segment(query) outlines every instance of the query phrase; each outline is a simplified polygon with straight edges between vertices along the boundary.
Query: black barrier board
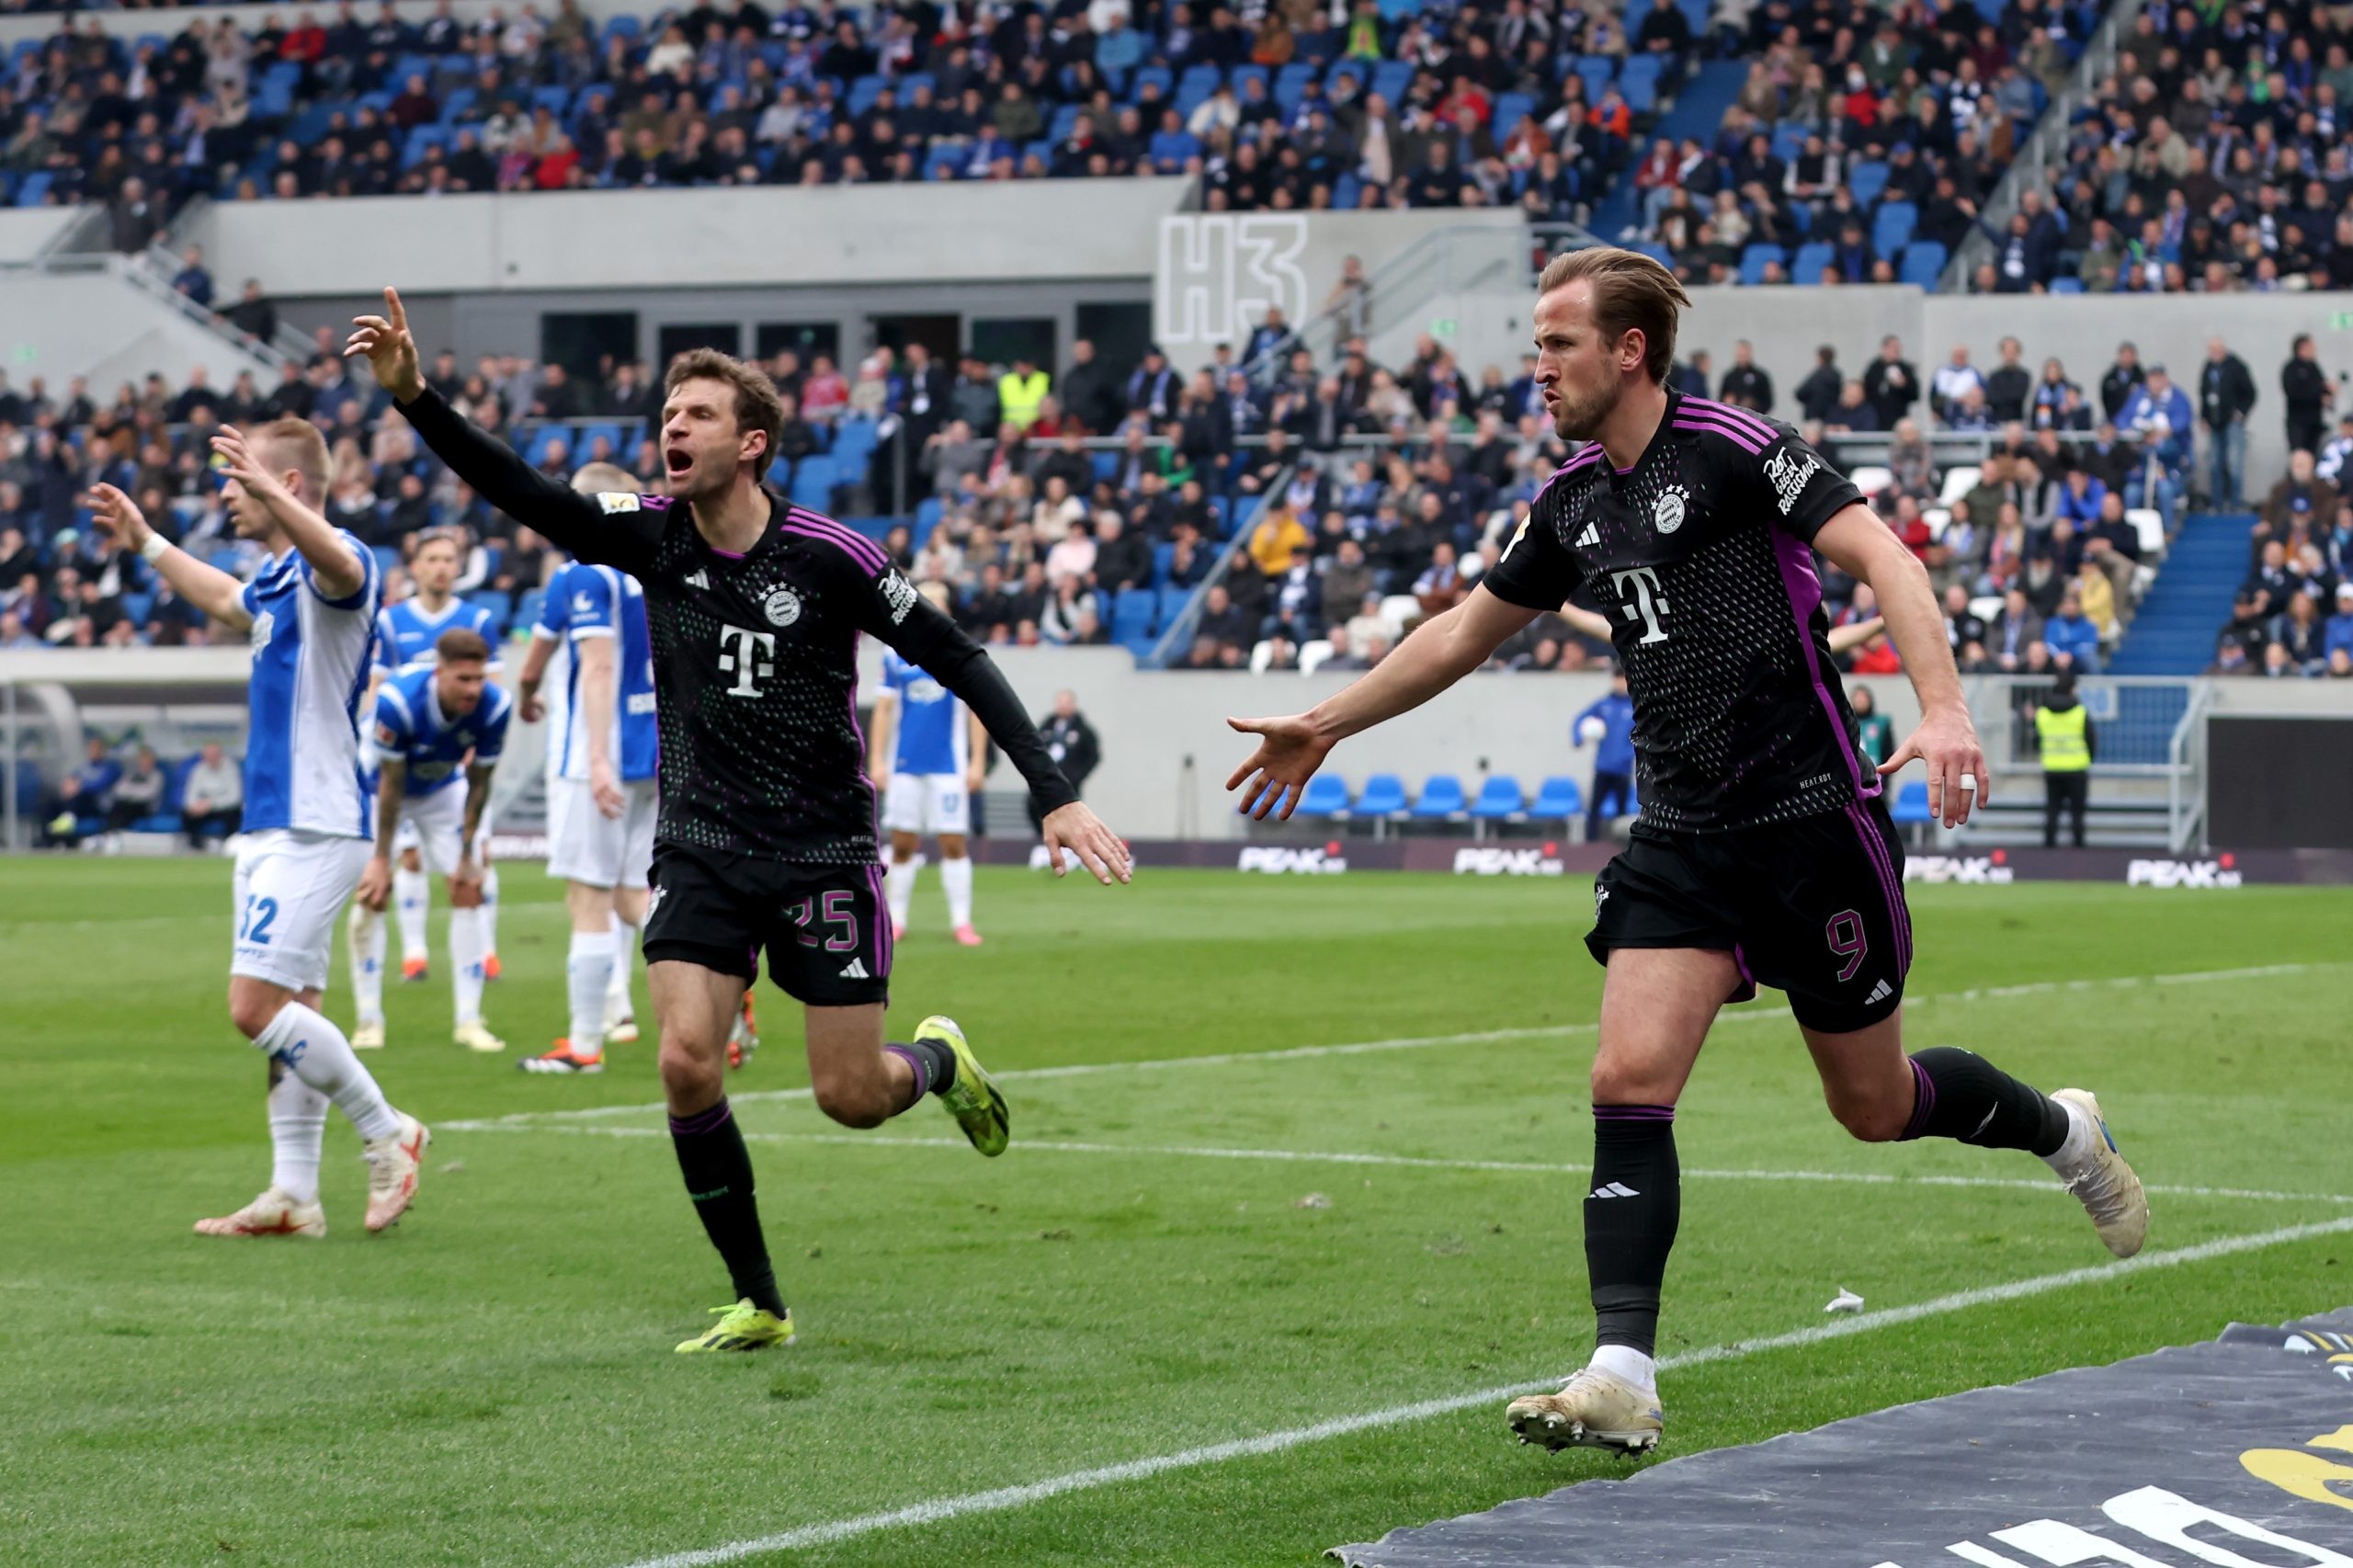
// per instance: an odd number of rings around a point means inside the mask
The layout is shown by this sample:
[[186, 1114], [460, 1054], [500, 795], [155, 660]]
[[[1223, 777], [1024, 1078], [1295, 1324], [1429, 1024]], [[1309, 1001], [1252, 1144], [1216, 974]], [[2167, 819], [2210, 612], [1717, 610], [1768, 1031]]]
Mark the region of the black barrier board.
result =
[[[2214, 1341], [1912, 1404], [1751, 1445], [1666, 1461], [1623, 1482], [1597, 1480], [1331, 1551], [1350, 1568], [1922, 1568], [1968, 1562], [1993, 1568], [2086, 1563], [2100, 1568], [2344, 1567], [2353, 1550], [2353, 1308], [2279, 1329], [2234, 1324]], [[1498, 1409], [1495, 1440], [1506, 1440]]]

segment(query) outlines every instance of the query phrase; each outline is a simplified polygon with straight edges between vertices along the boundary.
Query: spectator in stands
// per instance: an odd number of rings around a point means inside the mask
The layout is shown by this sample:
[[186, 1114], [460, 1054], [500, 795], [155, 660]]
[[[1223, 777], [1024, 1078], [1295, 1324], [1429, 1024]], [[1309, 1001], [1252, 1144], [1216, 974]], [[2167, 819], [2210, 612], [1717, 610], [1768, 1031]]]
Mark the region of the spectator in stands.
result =
[[2022, 589], [2013, 586], [2003, 595], [2003, 607], [1989, 631], [1986, 649], [1996, 668], [2005, 672], [2016, 672], [2031, 666], [2035, 652], [2043, 650], [2044, 619], [2032, 610]]
[[2130, 432], [2163, 468], [2155, 481], [2156, 496], [2149, 497], [2143, 474], [2136, 472], [2127, 483], [2127, 506], [2155, 504], [2170, 518], [2185, 487], [2192, 453], [2194, 414], [2188, 395], [2171, 381], [2164, 365], [2150, 365], [2145, 380], [2126, 403], [2118, 423], [2120, 430]]
[[1747, 339], [1735, 342], [1733, 364], [1725, 373], [1718, 392], [1718, 401], [1750, 409], [1761, 414], [1770, 414], [1774, 401], [1774, 387], [1771, 378], [1754, 362], [1753, 347]]
[[1882, 340], [1880, 358], [1866, 369], [1863, 379], [1864, 394], [1877, 415], [1877, 429], [1894, 430], [1906, 418], [1922, 393], [1916, 369], [1904, 357], [1900, 339], [1892, 334]]
[[2324, 632], [2324, 650], [2327, 675], [2336, 677], [2353, 677], [2353, 580], [2339, 581], [2335, 594], [2336, 612], [2327, 621]]
[[105, 740], [94, 734], [86, 739], [85, 762], [59, 782], [56, 816], [46, 827], [43, 841], [73, 847], [80, 844], [77, 819], [107, 820], [116, 787], [122, 776], [122, 766], [112, 758]]
[[1950, 351], [1947, 364], [1936, 370], [1931, 385], [1933, 409], [1939, 418], [1949, 424], [1973, 393], [1979, 409], [1983, 410], [1985, 387], [1984, 377], [1970, 361], [1970, 352], [1966, 345], [1955, 344]]
[[[1836, 349], [1828, 344], [1817, 348], [1815, 367], [1797, 387], [1795, 393], [1802, 419], [1829, 424], [1837, 413], [1848, 384], [1836, 362]], [[1855, 391], [1859, 401], [1862, 393], [1859, 385]]]
[[1987, 412], [1995, 424], [2007, 424], [2026, 420], [2028, 402], [2034, 392], [2032, 378], [2022, 361], [2023, 347], [2016, 336], [2005, 336], [1999, 343], [2000, 364], [1985, 378], [1984, 388]]
[[182, 267], [172, 281], [175, 290], [199, 307], [210, 308], [214, 294], [214, 280], [204, 266], [204, 254], [201, 245], [191, 244], [183, 251]]
[[[2326, 422], [2326, 410], [2335, 401], [2336, 388], [2318, 363], [2316, 345], [2311, 334], [2298, 334], [2292, 341], [2290, 357], [2282, 368], [2280, 381], [2284, 401], [2288, 445], [2293, 449], [2319, 452]], [[2332, 467], [2325, 476], [2335, 480], [2336, 471]]]
[[2319, 615], [2317, 599], [2311, 593], [2300, 590], [2290, 595], [2286, 610], [2277, 618], [2271, 630], [2270, 649], [2279, 651], [2288, 672], [2313, 678], [2326, 673], [2327, 663], [2326, 628]]
[[153, 749], [143, 744], [135, 749], [131, 764], [119, 778], [108, 799], [106, 817], [110, 848], [119, 848], [119, 836], [139, 822], [160, 813], [167, 782]]
[[1856, 722], [1855, 742], [1858, 751], [1874, 767], [1884, 763], [1894, 748], [1893, 721], [1877, 710], [1874, 692], [1868, 685], [1858, 684], [1853, 688], [1850, 700]]
[[2254, 380], [2245, 361], [2230, 350], [2218, 335], [2209, 340], [2200, 384], [2200, 417], [2209, 435], [2211, 469], [2208, 493], [2210, 503], [2221, 508], [2239, 506], [2245, 486], [2246, 458], [2246, 418], [2257, 401]]
[[[1948, 641], [1958, 657], [1973, 643], [1982, 650], [1989, 633], [1986, 624], [1972, 608], [1972, 597], [1966, 585], [1956, 583], [1947, 588], [1944, 597], [1945, 619]], [[1883, 755], [1874, 760], [1884, 760]]]
[[2119, 345], [2115, 360], [2103, 377], [2099, 388], [2100, 402], [2104, 415], [2109, 422], [2121, 426], [2126, 423], [2121, 417], [2125, 408], [2146, 380], [2146, 373], [2140, 363], [2136, 346], [2128, 340]]
[[2243, 636], [2235, 630], [2226, 630], [2218, 636], [2215, 657], [2203, 673], [2208, 676], [2242, 676], [2256, 674], [2256, 667], [2249, 659], [2246, 643]]
[[2322, 519], [2335, 516], [2339, 498], [2336, 488], [2319, 477], [2315, 460], [2308, 450], [2291, 450], [2288, 473], [2274, 486], [2261, 506], [2254, 533], [2257, 540], [2298, 540], [2314, 532]]

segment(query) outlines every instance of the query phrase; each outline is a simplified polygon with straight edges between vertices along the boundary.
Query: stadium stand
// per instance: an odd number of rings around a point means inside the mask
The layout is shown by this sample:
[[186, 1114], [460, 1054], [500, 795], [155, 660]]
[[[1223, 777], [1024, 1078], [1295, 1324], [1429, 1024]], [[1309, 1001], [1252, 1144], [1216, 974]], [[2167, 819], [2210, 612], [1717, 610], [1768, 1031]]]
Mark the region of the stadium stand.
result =
[[464, 25], [445, 14], [414, 27], [390, 11], [270, 18], [252, 31], [204, 15], [125, 42], [68, 28], [13, 51], [11, 103], [0, 125], [0, 202], [110, 204], [119, 249], [138, 250], [188, 196], [265, 200], [367, 194], [1194, 174], [1210, 210], [1522, 205], [1536, 217], [1576, 217], [1689, 71], [1710, 16], [1704, 0], [1635, 0], [1639, 17], [1518, 5], [1453, 12], [1395, 5], [1249, 7], [1247, 24], [1222, 7], [1105, 3], [1080, 10], [843, 14], [794, 3], [590, 18], [573, 4]]

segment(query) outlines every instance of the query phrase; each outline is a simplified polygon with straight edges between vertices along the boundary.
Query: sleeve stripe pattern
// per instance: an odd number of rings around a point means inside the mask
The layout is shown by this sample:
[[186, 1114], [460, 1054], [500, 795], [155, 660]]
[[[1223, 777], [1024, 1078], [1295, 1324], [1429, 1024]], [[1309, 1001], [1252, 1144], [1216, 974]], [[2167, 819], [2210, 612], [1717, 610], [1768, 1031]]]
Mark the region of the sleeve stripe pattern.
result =
[[1556, 469], [1538, 493], [1538, 498], [1565, 477], [1600, 462], [1605, 455], [1604, 449], [1598, 440], [1587, 444], [1584, 449]]
[[791, 508], [780, 527], [784, 531], [829, 542], [840, 549], [868, 573], [878, 573], [889, 566], [889, 558], [880, 547], [855, 530], [835, 521], [798, 508]]
[[1760, 454], [1781, 437], [1779, 431], [1759, 416], [1731, 406], [1698, 399], [1687, 399], [1677, 411], [1675, 428], [1707, 431], [1724, 436], [1753, 454]]

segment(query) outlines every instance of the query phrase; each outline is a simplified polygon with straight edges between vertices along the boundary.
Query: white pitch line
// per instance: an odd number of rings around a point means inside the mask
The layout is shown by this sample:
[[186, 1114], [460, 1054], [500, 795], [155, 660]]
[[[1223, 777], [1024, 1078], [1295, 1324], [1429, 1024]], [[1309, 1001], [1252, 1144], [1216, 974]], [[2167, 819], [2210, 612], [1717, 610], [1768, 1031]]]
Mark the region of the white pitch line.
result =
[[[1013, 1145], [1017, 1151], [1124, 1156], [1202, 1158], [1233, 1161], [1313, 1164], [1588, 1177], [1590, 1165], [1405, 1155], [1361, 1152], [1131, 1144], [1024, 1139]], [[2053, 1180], [1868, 1172], [1684, 1168], [1684, 1179], [2052, 1191], [2060, 1190]], [[746, 1131], [742, 1135], [749, 1142], [823, 1144], [858, 1148], [968, 1148], [966, 1139], [947, 1137], [881, 1137], [858, 1133]], [[2143, 1190], [2158, 1196], [2278, 1202], [2310, 1202], [2353, 1206], [2353, 1194], [2299, 1192], [2174, 1184], [2146, 1184]], [[523, 1125], [502, 1126], [495, 1131], [633, 1138], [666, 1137], [663, 1128]]]
[[[1580, 1023], [1508, 1028], [1163, 1059], [1072, 1064], [996, 1072], [999, 1080], [1047, 1079], [1120, 1073], [1290, 1061], [1562, 1036], [1595, 1031], [1597, 1024]], [[2126, 989], [2153, 984], [2175, 984], [2279, 976], [2347, 966], [2342, 962], [2294, 963], [2177, 974], [2039, 983], [2006, 987], [1972, 989], [1906, 998], [1906, 1008], [1935, 1003], [2001, 999], [2098, 988]], [[509, 1113], [499, 1117], [436, 1123], [439, 1131], [493, 1131], [513, 1126], [651, 1114], [665, 1109], [661, 1103]], [[1721, 1013], [1718, 1025], [1783, 1019], [1790, 1017], [1786, 1007], [1751, 1007]], [[806, 1099], [813, 1091], [803, 1087], [730, 1094], [735, 1104]]]
[[[966, 1516], [1013, 1509], [1065, 1494], [1290, 1449], [1329, 1438], [1452, 1414], [1552, 1387], [1555, 1380], [1497, 1386], [1371, 1411], [1306, 1426], [1069, 1473], [1035, 1483], [932, 1500], [902, 1508], [796, 1528], [753, 1539], [641, 1560], [630, 1568], [710, 1568], [756, 1555], [829, 1544], [882, 1530], [937, 1524]], [[2335, 1220], [2214, 1240], [2187, 1247], [1946, 1295], [1912, 1305], [1871, 1311], [1765, 1338], [1726, 1343], [1660, 1358], [1662, 1371], [1732, 1360], [1774, 1350], [1803, 1346], [1991, 1304], [2290, 1243], [2353, 1232], [2353, 1215]]]

